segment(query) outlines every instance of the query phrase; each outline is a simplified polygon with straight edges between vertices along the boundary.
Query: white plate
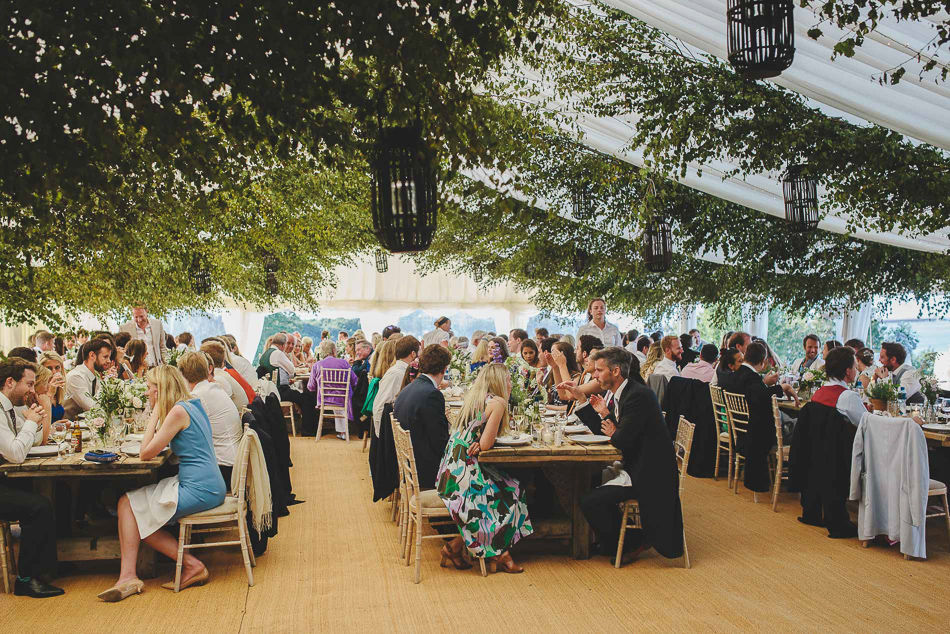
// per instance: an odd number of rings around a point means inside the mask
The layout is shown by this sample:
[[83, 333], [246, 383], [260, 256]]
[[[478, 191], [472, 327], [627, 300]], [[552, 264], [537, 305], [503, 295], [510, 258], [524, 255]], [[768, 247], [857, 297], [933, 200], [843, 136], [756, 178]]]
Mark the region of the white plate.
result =
[[581, 424], [577, 424], [575, 425], [566, 425], [563, 430], [565, 432], [563, 433], [572, 434], [590, 431], [587, 425]]
[[[27, 457], [43, 457], [56, 456], [58, 452], [57, 446], [54, 444], [52, 445], [44, 445], [33, 447], [29, 450]], [[64, 442], [61, 444], [64, 451], [68, 448], [68, 444]]]
[[125, 441], [133, 442], [132, 441], [140, 443], [144, 438], [144, 433], [140, 434], [134, 433], [125, 435]]
[[496, 437], [495, 444], [509, 446], [520, 446], [530, 444], [531, 440], [531, 435], [522, 435], [518, 437]]
[[950, 425], [946, 424], [923, 424], [923, 429], [930, 431], [941, 432], [945, 433], [950, 431]]
[[449, 401], [451, 402], [447, 402], [447, 406], [450, 407], [460, 408], [464, 405], [464, 401]]
[[610, 438], [608, 436], [598, 435], [579, 435], [571, 438], [572, 442], [583, 444], [603, 444], [609, 442]]
[[136, 442], [125, 442], [120, 447], [120, 451], [125, 454], [133, 456], [138, 456], [140, 453], [140, 443]]
[[579, 419], [577, 415], [572, 413], [572, 414], [568, 416], [566, 420], [567, 420], [568, 423], [575, 423], [579, 421]]

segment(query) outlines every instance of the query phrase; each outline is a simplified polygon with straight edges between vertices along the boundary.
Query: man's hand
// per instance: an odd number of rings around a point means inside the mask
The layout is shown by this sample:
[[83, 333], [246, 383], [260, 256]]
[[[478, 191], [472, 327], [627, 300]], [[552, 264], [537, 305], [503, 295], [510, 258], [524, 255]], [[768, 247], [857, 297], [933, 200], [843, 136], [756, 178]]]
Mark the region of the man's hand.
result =
[[570, 393], [572, 397], [579, 405], [587, 402], [587, 396], [582, 392], [574, 381], [566, 381], [558, 384], [555, 388], [566, 391]]
[[924, 422], [919, 416], [915, 415], [911, 417], [914, 422], [921, 426], [925, 423]]
[[602, 396], [595, 394], [590, 397], [590, 403], [594, 410], [603, 418], [607, 417], [610, 413], [606, 403]]
[[797, 391], [789, 384], [781, 384], [781, 386], [783, 393], [792, 398], [797, 406], [800, 406], [800, 402]]
[[41, 422], [45, 415], [45, 411], [43, 407], [39, 405], [34, 403], [25, 411], [24, 415], [25, 419], [37, 423]]
[[608, 420], [603, 420], [601, 426], [602, 431], [606, 436], [611, 437], [613, 436], [617, 429], [615, 425], [612, 421]]
[[768, 374], [763, 377], [763, 382], [768, 386], [773, 386], [777, 383], [778, 379], [778, 374], [774, 372]]
[[874, 371], [873, 378], [878, 379], [882, 379], [887, 378], [888, 374], [887, 370], [882, 366], [877, 366]]

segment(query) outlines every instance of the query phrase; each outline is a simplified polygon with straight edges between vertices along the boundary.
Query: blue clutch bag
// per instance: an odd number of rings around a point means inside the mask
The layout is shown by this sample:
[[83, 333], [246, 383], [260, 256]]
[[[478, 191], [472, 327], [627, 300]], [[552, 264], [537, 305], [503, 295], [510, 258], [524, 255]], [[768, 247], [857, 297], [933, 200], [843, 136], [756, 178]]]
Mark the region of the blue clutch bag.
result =
[[100, 463], [111, 463], [118, 459], [118, 455], [114, 453], [101, 450], [95, 450], [85, 453], [84, 459], [88, 461]]

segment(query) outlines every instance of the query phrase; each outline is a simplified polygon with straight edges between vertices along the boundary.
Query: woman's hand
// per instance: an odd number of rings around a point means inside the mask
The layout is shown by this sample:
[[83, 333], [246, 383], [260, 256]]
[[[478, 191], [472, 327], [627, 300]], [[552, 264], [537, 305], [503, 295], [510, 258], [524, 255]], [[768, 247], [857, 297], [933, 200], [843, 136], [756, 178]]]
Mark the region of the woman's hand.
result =
[[781, 384], [782, 389], [785, 394], [794, 399], [796, 406], [800, 406], [798, 394], [790, 384]]
[[55, 372], [49, 382], [49, 386], [54, 390], [61, 388], [65, 388], [66, 383], [64, 377], [59, 372]]
[[563, 369], [567, 369], [567, 361], [565, 356], [559, 349], [553, 348], [551, 354], [551, 356], [554, 364]]
[[481, 449], [479, 442], [474, 442], [470, 444], [467, 453], [468, 457], [475, 457], [480, 453]]
[[601, 418], [606, 418], [610, 412], [606, 402], [601, 395], [595, 394], [590, 397], [590, 403], [594, 410], [599, 414]]
[[581, 389], [579, 389], [575, 381], [564, 381], [556, 386], [558, 390], [563, 390], [569, 392], [578, 405], [580, 405], [587, 402], [587, 397]]

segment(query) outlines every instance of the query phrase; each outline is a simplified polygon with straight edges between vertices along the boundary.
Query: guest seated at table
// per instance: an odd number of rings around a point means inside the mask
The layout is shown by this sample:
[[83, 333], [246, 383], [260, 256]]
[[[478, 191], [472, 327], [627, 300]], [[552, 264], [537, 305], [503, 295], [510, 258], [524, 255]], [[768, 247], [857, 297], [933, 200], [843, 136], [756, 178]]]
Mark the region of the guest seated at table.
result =
[[393, 364], [386, 372], [380, 380], [373, 406], [373, 416], [376, 435], [379, 436], [379, 430], [385, 405], [393, 403], [401, 388], [409, 367], [418, 357], [420, 346], [419, 342], [412, 335], [400, 338], [395, 342], [393, 352], [395, 360]]
[[556, 386], [567, 381], [580, 385], [582, 371], [576, 360], [576, 355], [573, 346], [565, 342], [559, 341], [553, 344], [551, 353], [546, 356], [546, 360], [552, 371], [551, 376], [552, 380], [548, 395], [548, 404], [552, 406], [571, 405], [573, 410], [574, 400], [569, 390], [560, 389]]
[[873, 381], [876, 367], [874, 363], [874, 354], [872, 349], [865, 347], [855, 353], [857, 376], [856, 381], [861, 381], [863, 389], [867, 389]]
[[594, 371], [594, 362], [591, 356], [595, 350], [603, 349], [603, 342], [597, 337], [593, 335], [582, 335], [579, 339], [579, 345], [576, 351], [576, 361], [583, 371], [578, 385], [583, 385], [592, 380]]
[[719, 349], [713, 344], [704, 344], [700, 353], [699, 360], [695, 363], [691, 363], [684, 368], [679, 376], [686, 378], [696, 379], [707, 383], [711, 382], [716, 375], [716, 370], [714, 365], [719, 355]]
[[537, 344], [540, 344], [542, 340], [549, 336], [549, 332], [547, 328], [542, 327], [534, 329], [534, 339]]
[[359, 375], [364, 372], [369, 372], [371, 366], [368, 360], [373, 351], [373, 345], [364, 339], [356, 342], [355, 347], [355, 357], [352, 363], [351, 368], [355, 374]]
[[766, 349], [766, 369], [771, 371], [782, 366], [781, 360], [776, 353], [775, 353], [766, 340], [759, 337], [753, 337], [753, 342], [761, 343]]
[[260, 359], [260, 366], [268, 372], [277, 371], [277, 387], [281, 401], [288, 401], [297, 404], [301, 412], [301, 422], [302, 434], [308, 436], [316, 436], [317, 418], [314, 393], [306, 390], [300, 391], [293, 389], [291, 383], [296, 371], [294, 365], [287, 356], [286, 351], [292, 351], [293, 337], [281, 332], [274, 335], [271, 347], [263, 352]]
[[519, 343], [519, 351], [521, 359], [528, 367], [536, 369], [541, 367], [541, 361], [539, 348], [535, 341], [530, 339], [525, 339]]
[[177, 349], [180, 351], [195, 350], [194, 338], [192, 334], [188, 332], [183, 332], [176, 337]]
[[681, 345], [681, 355], [679, 361], [675, 364], [680, 371], [686, 366], [696, 361], [700, 356], [698, 351], [692, 349], [693, 338], [691, 335], [683, 333], [678, 337]]
[[611, 479], [588, 493], [580, 500], [584, 515], [599, 540], [599, 552], [608, 557], [616, 557], [621, 519], [620, 503], [633, 499], [639, 500], [642, 530], [628, 531], [625, 540], [626, 560], [630, 560], [651, 547], [667, 558], [681, 557], [683, 552], [683, 524], [678, 495], [678, 472], [671, 439], [656, 396], [638, 375], [638, 362], [630, 353], [614, 346], [594, 353], [596, 379], [601, 389], [607, 391], [606, 397], [595, 395], [588, 397], [583, 390], [569, 382], [558, 386], [571, 391], [578, 404], [575, 413], [593, 431], [610, 437], [610, 444], [623, 452], [623, 463], [616, 463], [605, 472]]
[[[233, 389], [242, 389], [250, 405], [257, 396], [256, 389], [259, 381], [255, 378], [253, 385], [247, 381], [243, 375], [238, 371], [234, 364], [239, 357], [233, 353], [231, 346], [231, 340], [223, 335], [209, 338], [202, 341], [202, 345], [211, 342], [215, 342], [220, 344], [220, 351], [224, 353], [221, 360], [224, 371], [234, 380], [230, 384]], [[216, 360], [219, 353], [216, 349], [209, 349], [204, 351], [211, 356], [213, 362]], [[238, 405], [239, 399], [235, 403], [240, 412], [241, 405]]]
[[511, 388], [509, 372], [503, 364], [491, 363], [481, 369], [473, 386], [466, 394], [462, 408], [453, 426], [439, 471], [437, 490], [461, 533], [461, 538], [456, 538], [442, 549], [442, 566], [449, 560], [458, 569], [469, 568], [461, 554], [463, 542], [473, 557], [490, 559], [490, 565], [510, 574], [524, 572], [511, 558], [510, 548], [522, 538], [533, 533], [525, 499], [525, 492], [518, 481], [496, 467], [480, 464], [478, 456], [494, 446], [496, 437], [506, 428], [509, 416], [507, 404]]
[[243, 429], [238, 409], [219, 383], [209, 381], [213, 363], [205, 352], [185, 351], [177, 361], [177, 366], [188, 385], [191, 396], [199, 398], [210, 423], [215, 456], [226, 486], [230, 484], [232, 470], [237, 454], [237, 447], [243, 435]]
[[38, 356], [36, 352], [32, 347], [13, 347], [6, 356], [9, 358], [21, 358], [31, 363], [36, 363], [38, 359]]
[[815, 392], [812, 400], [822, 397], [817, 402], [834, 407], [857, 428], [864, 414], [871, 410], [866, 407], [858, 393], [849, 389], [849, 385], [855, 382], [857, 374], [855, 355], [852, 348], [844, 346], [831, 350], [826, 358], [824, 368], [829, 380]]
[[56, 379], [55, 386], [52, 386], [53, 376], [52, 372], [45, 366], [37, 364], [36, 366], [34, 392], [33, 396], [27, 398], [29, 404], [35, 403], [41, 407], [45, 413], [41, 423], [44, 433], [41, 444], [45, 444], [48, 440], [51, 429], [52, 417], [52, 400], [50, 396], [51, 390], [61, 389], [65, 385], [65, 381], [61, 376]]
[[745, 360], [743, 353], [734, 348], [729, 348], [721, 352], [721, 354], [714, 379], [711, 381], [711, 385], [716, 385], [726, 391], [736, 393], [736, 389], [733, 389], [732, 382], [735, 377], [735, 372], [741, 367]]
[[[21, 530], [17, 577], [14, 584], [14, 595], [44, 598], [65, 594], [63, 590], [48, 584], [49, 579], [57, 572], [57, 550], [53, 509], [49, 500], [35, 493], [24, 491], [19, 479], [1, 478], [0, 483], [0, 519], [19, 523]], [[48, 414], [37, 403], [27, 406], [27, 401], [36, 395], [34, 389], [37, 369], [35, 365], [21, 358], [12, 357], [0, 363], [0, 404], [4, 419], [0, 424], [0, 457], [11, 463], [18, 464], [24, 461], [30, 449], [43, 443], [49, 432], [49, 425], [42, 423]]]
[[528, 340], [528, 334], [524, 329], [516, 328], [509, 332], [508, 342], [509, 350], [512, 355], [519, 355], [523, 342]]
[[101, 339], [95, 339], [88, 342], [81, 347], [78, 363], [66, 376], [66, 390], [65, 415], [67, 419], [73, 420], [79, 413], [87, 411], [95, 405], [94, 396], [99, 392], [101, 375], [108, 370], [111, 365], [112, 346], [109, 342]]
[[448, 317], [442, 316], [434, 322], [434, 329], [426, 333], [422, 339], [422, 345], [426, 347], [432, 344], [436, 344], [448, 347], [448, 342], [450, 338], [451, 321]]
[[[768, 455], [776, 444], [776, 428], [771, 399], [772, 395], [780, 397], [786, 394], [798, 402], [797, 394], [789, 384], [768, 386], [760, 374], [766, 367], [766, 347], [760, 343], [751, 343], [747, 348], [744, 362], [735, 372], [730, 382], [728, 391], [745, 396], [748, 405], [749, 415], [748, 431], [740, 436], [739, 452], [745, 459], [745, 487], [756, 493], [771, 490], [771, 479], [769, 474]], [[757, 503], [757, 495], [753, 498]]]
[[902, 344], [894, 342], [882, 342], [879, 360], [881, 365], [875, 369], [874, 375], [875, 379], [889, 379], [896, 385], [905, 389], [908, 404], [923, 403], [925, 399], [920, 391], [920, 374], [909, 364], [905, 363], [907, 356], [906, 350]]
[[641, 377], [645, 382], [654, 372], [656, 367], [664, 357], [661, 342], [654, 342], [650, 347], [647, 354], [646, 361], [642, 364], [640, 372]]
[[622, 348], [623, 346], [628, 352], [635, 353], [637, 340], [639, 339], [639, 331], [635, 329], [631, 329], [624, 334]]
[[48, 393], [50, 400], [50, 413], [52, 422], [56, 422], [65, 418], [65, 412], [64, 403], [66, 399], [64, 363], [62, 357], [54, 352], [45, 352], [39, 357], [40, 364], [48, 369], [52, 374], [50, 381], [50, 388]]
[[747, 347], [752, 343], [751, 335], [745, 332], [739, 331], [741, 332], [736, 332], [731, 335], [728, 342], [728, 347], [737, 349], [745, 355]]
[[[337, 437], [342, 440], [346, 439], [348, 421], [354, 418], [352, 410], [352, 393], [358, 379], [352, 371], [348, 362], [336, 357], [336, 349], [330, 340], [324, 340], [319, 347], [319, 355], [322, 359], [313, 365], [307, 386], [307, 390], [315, 394], [315, 403], [320, 404], [323, 387], [323, 369], [332, 369], [345, 370], [348, 383], [347, 413], [343, 416], [335, 416], [334, 420]], [[343, 397], [338, 395], [324, 397], [324, 405], [337, 406], [343, 406]]]
[[477, 370], [487, 363], [491, 361], [491, 358], [488, 341], [481, 339], [478, 344], [473, 353], [470, 365], [470, 370], [473, 372]]
[[660, 343], [660, 348], [662, 352], [662, 356], [653, 368], [653, 374], [664, 376], [671, 378], [679, 375], [678, 365], [681, 359], [683, 351], [682, 345], [679, 337], [670, 335], [663, 338]]
[[439, 344], [431, 344], [424, 349], [419, 359], [419, 377], [400, 391], [393, 406], [393, 415], [411, 435], [419, 479], [419, 486], [423, 489], [435, 488], [439, 468], [449, 437], [449, 425], [446, 415], [445, 399], [439, 388], [444, 378], [445, 372], [451, 362], [451, 353]]
[[[173, 560], [177, 559], [179, 541], [161, 527], [184, 516], [216, 508], [224, 502], [227, 488], [216, 463], [210, 420], [199, 399], [192, 397], [182, 375], [174, 366], [162, 365], [149, 370], [146, 376], [148, 390], [147, 394], [152, 410], [141, 445], [140, 458], [145, 461], [154, 458], [169, 445], [180, 461], [178, 474], [142, 488], [131, 491], [120, 498], [118, 506], [118, 519], [121, 559], [121, 570], [116, 585], [98, 595], [105, 602], [116, 602], [143, 591], [144, 583], [136, 577], [136, 562], [141, 541]], [[203, 563], [186, 550], [183, 560], [180, 589], [207, 583], [209, 574]], [[174, 590], [174, 581], [162, 585]]]
[[847, 340], [844, 344], [846, 347], [850, 347], [856, 353], [862, 349], [866, 347], [864, 341], [860, 339], [856, 338], [852, 338]]
[[653, 342], [653, 340], [648, 336], [640, 336], [635, 343], [635, 348], [632, 352], [637, 359], [642, 367], [645, 363], [649, 349]]
[[[508, 359], [510, 355], [506, 342], [501, 336], [497, 336], [490, 339], [489, 346], [490, 353], [494, 356], [493, 351], [497, 349], [500, 353], [503, 361]], [[541, 343], [539, 342], [539, 348]]]
[[[384, 341], [380, 338], [380, 342], [374, 351], [372, 364], [370, 367], [369, 378], [366, 395], [361, 413], [361, 421], [373, 416], [373, 408], [380, 381], [385, 374], [395, 361], [394, 350], [396, 341]], [[378, 428], [374, 427], [378, 435]]]
[[310, 365], [316, 361], [316, 360], [313, 354], [313, 339], [310, 337], [303, 337], [301, 344], [302, 345], [301, 354], [304, 364]]
[[235, 338], [231, 335], [226, 334], [221, 336], [229, 343], [229, 363], [254, 390], [258, 385], [258, 378], [253, 364], [241, 355]]
[[204, 341], [199, 350], [208, 356], [214, 369], [213, 374], [214, 382], [220, 386], [238, 410], [247, 407], [254, 397], [253, 390], [250, 395], [245, 389], [225, 368], [226, 350], [225, 346], [218, 341]]

